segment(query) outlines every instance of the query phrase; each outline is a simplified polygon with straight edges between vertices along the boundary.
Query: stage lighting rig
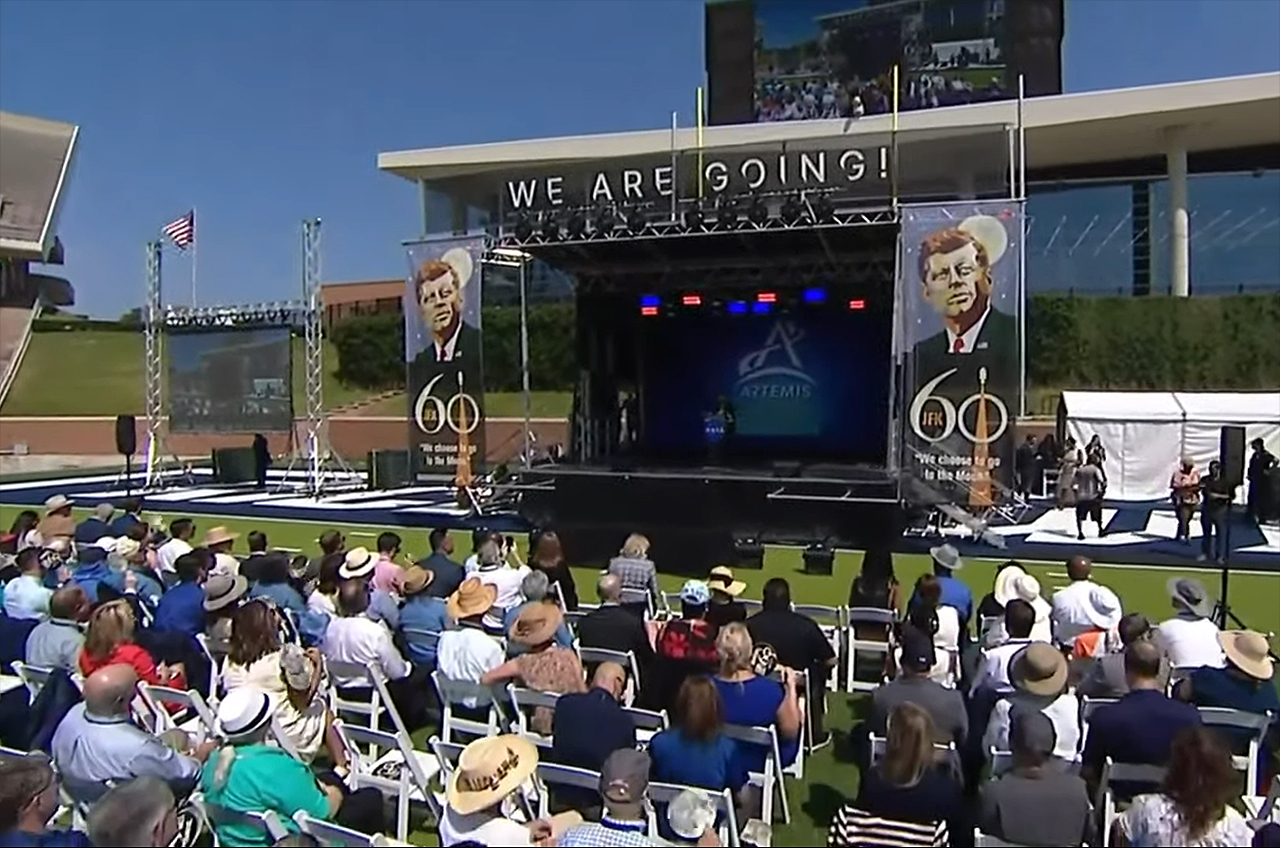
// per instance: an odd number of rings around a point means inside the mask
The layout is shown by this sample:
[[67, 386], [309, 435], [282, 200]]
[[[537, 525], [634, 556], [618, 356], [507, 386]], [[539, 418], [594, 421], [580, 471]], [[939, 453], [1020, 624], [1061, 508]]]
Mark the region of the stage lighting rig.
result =
[[684, 223], [687, 230], [691, 232], [699, 232], [703, 231], [705, 223], [705, 216], [701, 203], [694, 203], [684, 212]]
[[541, 229], [542, 238], [546, 241], [553, 242], [559, 240], [560, 230], [560, 223], [558, 217], [555, 212], [546, 212], [543, 217]]
[[829, 197], [825, 195], [820, 195], [812, 204], [813, 213], [815, 222], [821, 224], [831, 223], [835, 218], [834, 205]]
[[768, 209], [764, 199], [757, 195], [752, 200], [748, 208], [747, 215], [748, 220], [757, 227], [762, 227], [767, 223], [769, 216]]
[[225, 329], [235, 329], [265, 327], [292, 327], [305, 322], [307, 305], [299, 301], [289, 301], [230, 306], [189, 307], [167, 306], [162, 317], [166, 328], [173, 330]]
[[521, 213], [517, 218], [513, 229], [516, 239], [521, 242], [526, 242], [533, 236], [533, 226], [532, 222], [527, 214]]
[[587, 226], [586, 216], [579, 210], [575, 210], [570, 213], [566, 227], [570, 239], [575, 241], [581, 240], [585, 237]]
[[643, 209], [638, 206], [631, 208], [626, 214], [625, 218], [627, 230], [633, 235], [638, 235], [642, 233], [648, 224], [648, 217]]
[[730, 196], [722, 196], [717, 204], [716, 214], [716, 218], [718, 226], [725, 229], [733, 228], [738, 222], [739, 212], [737, 199]]
[[607, 206], [602, 205], [597, 210], [594, 217], [594, 227], [596, 234], [607, 237], [612, 235], [617, 225], [617, 219], [614, 210]]
[[802, 220], [804, 213], [804, 209], [798, 197], [794, 195], [788, 195], [781, 206], [780, 213], [780, 217], [783, 223], [788, 226], [794, 226]]

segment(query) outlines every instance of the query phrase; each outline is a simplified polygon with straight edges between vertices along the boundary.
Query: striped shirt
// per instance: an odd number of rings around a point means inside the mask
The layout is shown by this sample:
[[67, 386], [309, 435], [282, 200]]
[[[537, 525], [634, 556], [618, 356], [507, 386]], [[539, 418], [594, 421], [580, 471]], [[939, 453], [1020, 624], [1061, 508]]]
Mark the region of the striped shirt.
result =
[[864, 846], [883, 846], [887, 848], [944, 848], [950, 844], [946, 822], [923, 824], [898, 821], [877, 817], [847, 804], [836, 813], [829, 831], [827, 845], [831, 848], [860, 848]]

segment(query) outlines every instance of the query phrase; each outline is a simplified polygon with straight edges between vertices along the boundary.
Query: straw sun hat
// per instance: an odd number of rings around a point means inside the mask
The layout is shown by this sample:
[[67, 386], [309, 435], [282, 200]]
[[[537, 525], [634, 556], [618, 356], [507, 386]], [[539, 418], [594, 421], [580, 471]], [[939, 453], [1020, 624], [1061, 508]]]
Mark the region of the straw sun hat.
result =
[[1223, 631], [1218, 636], [1218, 640], [1229, 661], [1247, 675], [1263, 681], [1270, 680], [1274, 672], [1274, 662], [1269, 655], [1269, 645], [1267, 637], [1260, 633], [1249, 631]]
[[468, 744], [459, 757], [457, 765], [446, 786], [446, 799], [454, 812], [465, 816], [493, 807], [521, 786], [535, 772], [538, 761], [537, 748], [530, 742], [516, 735], [501, 735], [478, 739]]
[[467, 578], [448, 599], [446, 610], [450, 618], [457, 621], [486, 613], [495, 603], [497, 595], [497, 587], [491, 584], [486, 584], [475, 578]]

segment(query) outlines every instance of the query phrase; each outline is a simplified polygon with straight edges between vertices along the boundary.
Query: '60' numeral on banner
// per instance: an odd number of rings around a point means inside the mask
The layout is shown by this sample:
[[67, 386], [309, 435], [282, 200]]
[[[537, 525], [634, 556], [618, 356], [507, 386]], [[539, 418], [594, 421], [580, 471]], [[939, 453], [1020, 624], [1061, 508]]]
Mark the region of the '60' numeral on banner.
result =
[[[998, 440], [1008, 430], [1009, 418], [1007, 407], [999, 397], [989, 393], [973, 394], [963, 400], [958, 407], [946, 396], [934, 393], [941, 383], [960, 369], [952, 368], [940, 374], [921, 387], [910, 404], [909, 412], [911, 427], [916, 436], [925, 442], [936, 443], [945, 440], [958, 430], [970, 443], [989, 444]], [[998, 425], [991, 429], [981, 438], [972, 432], [965, 420], [966, 414], [972, 405], [985, 401], [999, 413]], [[926, 425], [937, 435], [930, 435], [925, 432]], [[926, 408], [931, 402], [937, 405], [936, 409]]]
[[480, 411], [476, 399], [460, 390], [445, 401], [432, 394], [434, 388], [445, 374], [441, 373], [432, 378], [418, 395], [414, 407], [414, 419], [418, 428], [427, 435], [433, 435], [440, 432], [446, 424], [452, 432], [470, 434], [479, 426]]

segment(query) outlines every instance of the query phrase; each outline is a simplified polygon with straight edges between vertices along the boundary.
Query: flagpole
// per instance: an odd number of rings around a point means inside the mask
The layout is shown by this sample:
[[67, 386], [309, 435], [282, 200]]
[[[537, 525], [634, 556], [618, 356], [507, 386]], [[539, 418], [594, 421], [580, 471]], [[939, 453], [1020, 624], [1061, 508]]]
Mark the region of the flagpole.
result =
[[193, 308], [197, 306], [197, 258], [198, 242], [195, 237], [195, 208], [192, 207], [191, 214], [192, 232], [191, 255], [191, 305]]

